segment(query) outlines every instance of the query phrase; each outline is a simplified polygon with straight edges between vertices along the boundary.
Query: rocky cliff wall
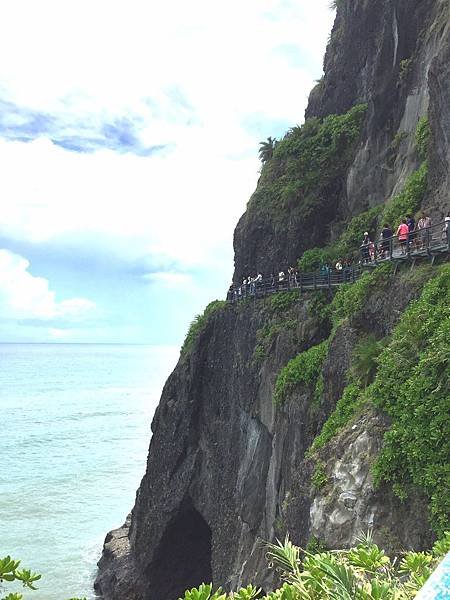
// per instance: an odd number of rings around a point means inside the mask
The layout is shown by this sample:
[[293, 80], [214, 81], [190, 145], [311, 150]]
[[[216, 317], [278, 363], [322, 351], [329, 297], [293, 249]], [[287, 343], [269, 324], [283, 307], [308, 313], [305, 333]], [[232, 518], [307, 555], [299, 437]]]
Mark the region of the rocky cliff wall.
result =
[[[436, 220], [449, 210], [448, 185], [450, 112], [449, 91], [450, 4], [448, 0], [339, 0], [337, 4], [337, 14], [324, 61], [324, 77], [311, 93], [306, 115], [306, 119], [344, 113], [356, 104], [367, 103], [367, 116], [352, 157], [328, 186], [317, 190], [315, 196], [315, 217], [310, 220], [299, 202], [289, 204], [272, 194], [272, 211], [261, 210], [259, 198], [274, 164], [263, 168], [259, 184], [235, 230], [235, 283], [260, 270], [266, 274], [294, 263], [306, 248], [324, 245], [338, 234], [352, 216], [387, 201], [401, 190], [409, 174], [417, 168], [420, 162], [415, 140], [415, 132], [420, 117], [429, 114], [431, 137], [429, 157], [430, 183], [424, 206]], [[282, 186], [287, 173], [283, 161], [277, 161], [275, 176]], [[326, 174], [331, 165], [324, 162], [322, 169]]]
[[[356, 413], [322, 448], [306, 453], [344, 392], [357, 344], [372, 334], [378, 341], [390, 334], [411, 300], [417, 296], [429, 272], [424, 268], [422, 276], [412, 276], [408, 271], [389, 277], [356, 306], [350, 317], [333, 326], [323, 310], [329, 300], [309, 294], [226, 305], [211, 314], [190, 349], [184, 352], [166, 384], [154, 420], [146, 473], [137, 494], [135, 506], [123, 527], [107, 535], [96, 586], [107, 600], [176, 600], [185, 588], [210, 580], [229, 589], [251, 581], [269, 590], [274, 576], [267, 570], [263, 542], [290, 532], [294, 542], [304, 545], [315, 537], [331, 548], [352, 544], [361, 531], [373, 525], [377, 539], [386, 549], [428, 547], [433, 537], [427, 516], [426, 500], [416, 489], [403, 504], [386, 484], [375, 488], [370, 469], [382, 445], [383, 435], [390, 425], [389, 417], [372, 407]], [[260, 269], [265, 273], [294, 262], [307, 247], [324, 244], [342, 231], [349, 217], [384, 201], [403, 186], [406, 176], [420, 164], [414, 136], [418, 119], [428, 111], [431, 129], [429, 190], [424, 204], [436, 214], [445, 207], [448, 197], [449, 123], [449, 3], [440, 0], [340, 1], [325, 63], [325, 79], [311, 94], [307, 118], [345, 112], [358, 102], [367, 104], [363, 125], [335, 151], [343, 158], [330, 176], [330, 168], [306, 196], [303, 190], [289, 190], [289, 194], [264, 194], [264, 190], [277, 190], [289, 168], [289, 161], [282, 157], [263, 167], [260, 183], [235, 231], [235, 281]], [[316, 380], [298, 384], [289, 389], [282, 405], [273, 403], [277, 377], [291, 359], [329, 338], [328, 346]]]
[[[325, 384], [319, 400], [315, 399], [314, 385], [297, 385], [282, 405], [274, 405], [274, 386], [281, 368], [292, 358], [330, 336], [330, 324], [323, 321], [316, 307], [317, 295], [286, 296], [290, 303], [279, 306], [271, 299], [224, 306], [209, 319], [190, 352], [182, 357], [166, 385], [152, 425], [153, 432], [145, 475], [138, 491], [133, 512], [124, 527], [108, 535], [96, 585], [106, 598], [150, 600], [177, 599], [186, 588], [207, 580], [231, 590], [251, 581], [269, 590], [273, 585], [273, 574], [267, 570], [264, 542], [289, 533], [294, 541], [304, 546], [314, 535], [331, 548], [352, 545], [362, 530], [374, 525], [378, 541], [388, 549], [403, 547], [424, 548], [434, 538], [427, 520], [426, 501], [414, 493], [406, 504], [398, 501], [387, 487], [374, 488], [370, 468], [389, 423], [386, 417], [372, 410], [363, 413], [312, 458], [304, 455], [341, 396], [346, 383], [355, 345], [369, 330], [382, 337], [389, 333], [412, 298], [416, 297], [424, 280], [418, 278], [410, 279], [407, 272], [402, 277], [391, 277], [352, 318], [335, 331], [321, 370]], [[323, 463], [328, 483], [319, 489], [312, 483], [315, 467]], [[393, 292], [386, 302], [386, 286]]]

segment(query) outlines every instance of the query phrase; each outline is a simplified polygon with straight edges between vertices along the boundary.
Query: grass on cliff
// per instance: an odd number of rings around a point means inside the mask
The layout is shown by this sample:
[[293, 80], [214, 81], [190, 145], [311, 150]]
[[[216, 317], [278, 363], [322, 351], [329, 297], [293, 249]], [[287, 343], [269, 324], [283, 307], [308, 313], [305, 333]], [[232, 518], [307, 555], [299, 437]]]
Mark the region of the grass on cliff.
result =
[[291, 392], [300, 385], [315, 386], [319, 378], [323, 364], [328, 352], [328, 340], [325, 341], [302, 352], [288, 362], [286, 366], [279, 373], [276, 381], [274, 395], [274, 404], [280, 404], [285, 401], [289, 394]]
[[[389, 482], [398, 498], [406, 498], [412, 490], [420, 489], [428, 498], [431, 524], [438, 535], [449, 527], [450, 503], [450, 467], [448, 460], [450, 453], [450, 341], [450, 263], [435, 269], [432, 279], [425, 283], [420, 298], [411, 303], [388, 339], [379, 341], [369, 337], [361, 341], [354, 351], [352, 369], [349, 374], [349, 382], [336, 406], [312, 444], [309, 454], [324, 446], [347, 424], [364, 405], [372, 404], [388, 414], [391, 420], [391, 428], [385, 433], [383, 449], [374, 467], [375, 483]], [[334, 300], [333, 320], [336, 325], [362, 307], [365, 294], [369, 293], [377, 278], [380, 284], [381, 268], [373, 272], [371, 279], [363, 278], [352, 288], [340, 289]]]
[[425, 493], [429, 501], [431, 523], [437, 534], [449, 527], [450, 499], [450, 390], [450, 263], [439, 268], [439, 274], [426, 284], [419, 299], [411, 304], [394, 330], [391, 341], [378, 358], [378, 368], [375, 380], [368, 390], [368, 399], [391, 417], [392, 425], [385, 435], [383, 448], [374, 470], [376, 482], [386, 481], [391, 483], [396, 494], [401, 498], [406, 497], [410, 489], [419, 488]]
[[[407, 214], [413, 215], [418, 212], [426, 192], [428, 177], [428, 164], [426, 159], [418, 169], [409, 175], [402, 190], [386, 204], [373, 207], [353, 217], [347, 224], [344, 231], [335, 242], [323, 247], [316, 247], [305, 251], [297, 262], [300, 270], [306, 272], [316, 270], [323, 264], [333, 264], [339, 259], [355, 257], [359, 257], [359, 249], [363, 236], [364, 231], [368, 231], [372, 239], [376, 239], [379, 230], [384, 223], [388, 223], [395, 229]], [[429, 142], [421, 140], [422, 153], [424, 145]]]
[[289, 311], [299, 300], [299, 291], [285, 291], [274, 294], [266, 299], [263, 310], [265, 323], [256, 331], [256, 345], [253, 354], [252, 362], [253, 366], [257, 366], [266, 358], [271, 347], [276, 338], [284, 331], [295, 331], [297, 326], [297, 321]]
[[316, 212], [325, 202], [326, 194], [321, 193], [337, 178], [343, 177], [353, 157], [367, 109], [367, 105], [357, 105], [342, 115], [330, 115], [321, 120], [314, 118], [307, 120], [303, 125], [291, 128], [281, 140], [274, 145], [272, 157], [263, 164], [259, 184], [249, 203], [249, 209], [269, 213], [274, 222], [281, 219], [283, 210], [297, 210], [306, 218]]
[[189, 353], [192, 349], [196, 340], [206, 326], [210, 318], [216, 313], [227, 306], [227, 302], [217, 300], [208, 304], [202, 314], [195, 317], [190, 326], [181, 349], [181, 355], [184, 356]]
[[[276, 381], [273, 399], [275, 404], [282, 404], [294, 390], [303, 385], [314, 390], [313, 396], [314, 402], [319, 403], [324, 388], [323, 365], [327, 356], [330, 344], [337, 329], [343, 322], [361, 309], [370, 293], [388, 280], [393, 268], [391, 264], [385, 264], [365, 274], [353, 284], [344, 284], [339, 287], [331, 303], [327, 302], [326, 297], [320, 292], [312, 295], [309, 309], [316, 317], [321, 324], [329, 322], [332, 326], [330, 337], [320, 343], [300, 353], [286, 364], [279, 373]], [[362, 355], [360, 361], [362, 369]]]

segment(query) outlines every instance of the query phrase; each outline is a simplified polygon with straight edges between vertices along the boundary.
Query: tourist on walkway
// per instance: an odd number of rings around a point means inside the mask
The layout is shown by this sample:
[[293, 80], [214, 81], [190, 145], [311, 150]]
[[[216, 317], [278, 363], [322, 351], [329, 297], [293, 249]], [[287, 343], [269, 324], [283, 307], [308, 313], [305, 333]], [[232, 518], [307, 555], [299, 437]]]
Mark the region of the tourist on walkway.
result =
[[417, 224], [418, 235], [420, 240], [420, 249], [424, 249], [427, 244], [428, 240], [428, 236], [430, 235], [430, 230], [432, 223], [431, 218], [423, 212]]
[[392, 241], [393, 232], [389, 224], [384, 224], [381, 232], [382, 246], [382, 259], [386, 258], [390, 253], [390, 249]]
[[365, 231], [363, 240], [360, 247], [363, 265], [369, 262], [369, 247], [371, 242], [368, 231], [367, 233]]
[[411, 215], [406, 215], [406, 223], [408, 226], [409, 233], [408, 236], [408, 249], [410, 250], [411, 246], [414, 245], [415, 232], [416, 224], [414, 217]]
[[402, 255], [406, 254], [406, 250], [408, 242], [409, 230], [408, 226], [406, 222], [406, 219], [403, 219], [397, 230], [396, 234], [400, 243], [401, 247], [401, 253]]
[[450, 210], [445, 217], [444, 219], [444, 223], [442, 235], [442, 239], [448, 244], [450, 243]]

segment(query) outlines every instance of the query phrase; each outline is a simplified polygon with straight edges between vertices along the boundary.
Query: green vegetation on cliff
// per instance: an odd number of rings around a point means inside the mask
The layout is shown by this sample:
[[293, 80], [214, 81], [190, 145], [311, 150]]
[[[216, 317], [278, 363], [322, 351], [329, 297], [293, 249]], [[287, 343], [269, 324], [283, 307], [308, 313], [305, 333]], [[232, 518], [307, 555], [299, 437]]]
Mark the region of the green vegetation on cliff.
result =
[[271, 147], [271, 152], [265, 153], [261, 177], [258, 188], [252, 197], [251, 204], [253, 208], [259, 207], [270, 212], [273, 219], [277, 219], [281, 208], [297, 208], [306, 217], [327, 199], [320, 193], [337, 177], [343, 175], [353, 156], [367, 109], [367, 105], [357, 105], [342, 115], [330, 115], [321, 120], [315, 118], [307, 120], [304, 125], [294, 127], [287, 132], [284, 138]]
[[[428, 164], [426, 159], [418, 169], [410, 174], [405, 183], [401, 192], [392, 198], [387, 204], [375, 206], [357, 215], [350, 220], [342, 233], [336, 241], [323, 247], [316, 247], [305, 251], [297, 262], [300, 270], [305, 272], [318, 269], [323, 264], [327, 263], [331, 265], [337, 260], [347, 257], [357, 256], [362, 239], [363, 232], [368, 230], [373, 240], [384, 223], [388, 223], [394, 228], [399, 225], [402, 219], [408, 214], [414, 215], [419, 210], [427, 188], [428, 174]], [[422, 141], [422, 146], [428, 142]]]
[[282, 403], [291, 391], [300, 385], [314, 386], [319, 378], [323, 363], [327, 355], [328, 349], [328, 340], [325, 341], [304, 351], [288, 362], [286, 366], [281, 370], [276, 380], [274, 396], [274, 402], [278, 404]]
[[398, 226], [403, 218], [409, 214], [414, 215], [419, 209], [426, 191], [428, 172], [428, 164], [425, 160], [418, 170], [414, 171], [408, 178], [404, 186], [402, 191], [389, 201], [384, 208], [381, 219], [382, 223], [387, 223], [394, 227]]
[[[374, 405], [389, 415], [392, 425], [385, 435], [383, 448], [374, 468], [375, 482], [390, 482], [396, 495], [405, 499], [411, 490], [420, 489], [429, 499], [431, 524], [437, 533], [442, 533], [449, 525], [450, 503], [450, 422], [448, 418], [450, 411], [450, 263], [435, 269], [432, 279], [425, 283], [420, 298], [412, 303], [402, 316], [389, 339], [378, 341], [370, 336], [361, 341], [355, 348], [347, 387], [313, 443], [309, 454], [325, 445], [365, 406]], [[360, 310], [371, 289], [379, 287], [388, 273], [386, 267], [381, 267], [352, 286], [343, 286], [337, 293], [330, 307], [333, 322], [335, 327]], [[430, 270], [426, 268], [415, 276], [418, 284], [422, 283], [423, 274], [430, 276]]]
[[419, 156], [424, 160], [427, 158], [429, 146], [430, 134], [430, 128], [428, 118], [427, 116], [424, 116], [419, 119], [416, 129], [415, 136], [416, 145]]
[[295, 332], [297, 324], [296, 320], [290, 310], [298, 301], [300, 292], [296, 291], [283, 291], [272, 295], [265, 302], [263, 311], [264, 317], [264, 324], [256, 331], [256, 345], [254, 350], [252, 363], [256, 366], [266, 357], [275, 339], [284, 331], [291, 331]]
[[[372, 271], [366, 273], [353, 284], [344, 284], [339, 287], [331, 303], [327, 303], [322, 293], [312, 295], [310, 309], [321, 323], [332, 322], [332, 331], [328, 338], [320, 343], [300, 353], [288, 362], [279, 373], [276, 381], [274, 395], [274, 403], [279, 404], [285, 401], [291, 392], [301, 385], [305, 385], [314, 388], [314, 400], [318, 402], [323, 391], [324, 382], [322, 372], [322, 368], [328, 353], [330, 345], [337, 328], [347, 319], [360, 310], [371, 291], [377, 289], [389, 276], [392, 272], [392, 264], [385, 264]], [[360, 365], [362, 369], [362, 357], [360, 356]], [[340, 417], [339, 422], [343, 421]]]
[[210, 318], [217, 312], [227, 306], [227, 302], [217, 300], [208, 304], [202, 314], [195, 317], [191, 324], [181, 349], [181, 356], [185, 355], [191, 351], [195, 342], [195, 341], [206, 326]]
[[421, 297], [410, 306], [393, 332], [392, 340], [377, 359], [378, 369], [374, 383], [368, 390], [368, 399], [390, 416], [393, 424], [385, 436], [383, 449], [374, 469], [376, 482], [387, 481], [393, 484], [395, 493], [400, 497], [406, 497], [410, 488], [415, 487], [422, 489], [429, 499], [432, 526], [439, 533], [449, 526], [450, 504], [450, 466], [448, 461], [450, 454], [450, 330], [450, 263], [439, 268], [439, 274], [425, 285]]

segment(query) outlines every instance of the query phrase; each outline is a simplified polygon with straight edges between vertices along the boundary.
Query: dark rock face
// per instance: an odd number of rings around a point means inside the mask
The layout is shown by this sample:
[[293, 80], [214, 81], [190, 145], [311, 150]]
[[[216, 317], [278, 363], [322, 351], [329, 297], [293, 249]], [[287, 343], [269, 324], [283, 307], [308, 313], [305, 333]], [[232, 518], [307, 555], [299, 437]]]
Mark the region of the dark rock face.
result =
[[448, 24], [450, 17], [450, 9], [448, 3], [443, 3], [440, 28], [444, 31], [444, 41], [430, 66], [429, 75], [430, 97], [429, 115], [432, 133], [432, 141], [430, 149], [430, 186], [434, 193], [432, 197], [432, 207], [437, 215], [441, 211], [446, 214], [450, 209], [448, 194], [450, 183], [449, 169], [450, 161], [450, 104], [449, 100], [450, 94], [450, 29]]
[[306, 114], [307, 118], [344, 113], [357, 103], [367, 103], [368, 109], [365, 126], [353, 161], [329, 189], [321, 190], [314, 219], [306, 218], [292, 207], [279, 206], [276, 221], [256, 207], [252, 199], [237, 226], [234, 239], [235, 257], [234, 283], [242, 282], [242, 278], [259, 270], [266, 274], [295, 263], [305, 249], [324, 245], [333, 237], [337, 221], [343, 222], [368, 208], [382, 203], [401, 191], [407, 177], [421, 164], [414, 141], [418, 120], [429, 112], [432, 140], [429, 159], [430, 183], [425, 205], [435, 220], [448, 211], [448, 183], [450, 112], [448, 99], [449, 63], [449, 0], [383, 0], [376, 2], [365, 0], [350, 1], [342, 0], [339, 7], [324, 62], [324, 79], [312, 90]]
[[[399, 507], [388, 490], [381, 493], [373, 488], [369, 465], [380, 446], [387, 423], [377, 414], [361, 420], [356, 429], [341, 435], [331, 448], [321, 455], [330, 473], [340, 473], [325, 495], [311, 487], [312, 462], [304, 454], [342, 394], [355, 343], [365, 334], [366, 321], [382, 299], [374, 297], [360, 317], [339, 329], [333, 339], [323, 370], [325, 385], [320, 406], [313, 406], [313, 389], [301, 386], [283, 406], [275, 407], [273, 403], [274, 383], [280, 368], [299, 352], [317, 343], [329, 334], [310, 313], [310, 296], [305, 294], [285, 312], [287, 326], [275, 337], [262, 361], [255, 363], [256, 332], [271, 319], [262, 301], [224, 308], [211, 319], [189, 356], [182, 358], [166, 384], [152, 426], [153, 431], [146, 472], [138, 491], [131, 519], [123, 528], [108, 534], [96, 586], [106, 599], [176, 600], [186, 588], [209, 580], [230, 590], [253, 582], [267, 590], [274, 585], [273, 573], [267, 569], [263, 543], [289, 532], [294, 541], [303, 545], [320, 530], [322, 539], [332, 547], [353, 543], [363, 527], [371, 525], [396, 537], [397, 543], [406, 547], [419, 540], [416, 547], [424, 546], [431, 536], [424, 511], [419, 519], [408, 505]], [[406, 305], [418, 292], [406, 278], [399, 279], [391, 304], [385, 301], [385, 312], [394, 315], [385, 328], [393, 326]], [[402, 519], [403, 529], [394, 525], [398, 514], [410, 510], [410, 517]]]
[[295, 208], [289, 209], [284, 219], [276, 222], [266, 212], [259, 209], [253, 209], [251, 201], [247, 211], [238, 222], [234, 234], [235, 262], [235, 273], [233, 279], [235, 284], [241, 284], [243, 278], [261, 271], [266, 276], [279, 273], [280, 268], [286, 272], [289, 266], [295, 266], [299, 257], [306, 249], [316, 246], [323, 246], [329, 236], [330, 225], [337, 217], [339, 210], [339, 204], [345, 183], [345, 179], [337, 177], [330, 185], [318, 191], [317, 206], [313, 214], [306, 215]]
[[[380, 543], [388, 549], [426, 547], [432, 538], [422, 497], [411, 497], [401, 506], [388, 489], [374, 490], [369, 466], [379, 451], [388, 422], [377, 412], [365, 413], [319, 452], [329, 482], [319, 491], [310, 483], [314, 465], [304, 454], [342, 394], [356, 342], [371, 332], [378, 338], [388, 335], [411, 300], [417, 295], [421, 281], [398, 276], [388, 294], [374, 292], [362, 311], [336, 331], [323, 367], [324, 389], [320, 405], [314, 404], [312, 388], [300, 386], [282, 406], [275, 407], [272, 400], [277, 373], [293, 356], [326, 338], [329, 332], [310, 310], [311, 297], [305, 294], [283, 312], [285, 323], [270, 340], [261, 359], [255, 353], [261, 331], [275, 322], [264, 300], [228, 306], [213, 315], [189, 354], [183, 357], [168, 380], [154, 418], [146, 472], [140, 485], [132, 513], [123, 527], [107, 535], [95, 588], [108, 600], [176, 600], [186, 588], [207, 580], [231, 590], [252, 581], [267, 591], [274, 585], [273, 573], [267, 570], [263, 542], [289, 533], [294, 542], [304, 545], [313, 534], [334, 548], [352, 544], [361, 530], [373, 525]], [[449, 74], [450, 54], [448, 0], [342, 0], [325, 61], [325, 81], [312, 93], [306, 116], [345, 112], [354, 102], [367, 101], [370, 110], [361, 141], [346, 173], [323, 192], [319, 210], [307, 220], [289, 208], [272, 220], [269, 213], [254, 211], [251, 201], [235, 232], [235, 281], [260, 269], [265, 273], [292, 264], [304, 249], [325, 242], [338, 221], [381, 202], [401, 188], [407, 175], [419, 165], [414, 138], [418, 118], [429, 111], [432, 138], [428, 206], [435, 215], [448, 203], [450, 130]]]

